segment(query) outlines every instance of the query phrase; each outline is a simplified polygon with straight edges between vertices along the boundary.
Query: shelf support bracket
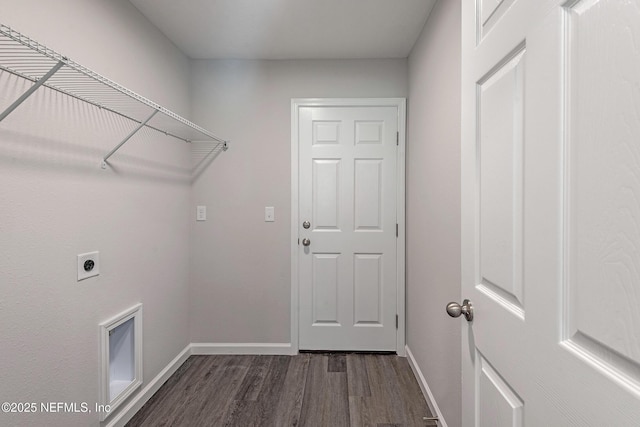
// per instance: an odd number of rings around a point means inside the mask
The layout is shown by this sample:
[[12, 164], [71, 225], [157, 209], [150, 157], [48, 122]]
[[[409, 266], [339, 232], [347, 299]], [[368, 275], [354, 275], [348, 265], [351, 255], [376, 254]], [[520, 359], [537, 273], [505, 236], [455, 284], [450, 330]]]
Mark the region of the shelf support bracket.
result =
[[12, 104], [0, 114], [0, 122], [2, 121], [31, 95], [51, 77], [63, 66], [66, 64], [60, 60], [49, 72], [39, 79], [22, 95]]
[[156, 108], [149, 117], [142, 122], [126, 137], [115, 147], [103, 158], [101, 165], [102, 169], [106, 169], [107, 161], [115, 152], [119, 149], [133, 136], [141, 129], [154, 117], [158, 111]]

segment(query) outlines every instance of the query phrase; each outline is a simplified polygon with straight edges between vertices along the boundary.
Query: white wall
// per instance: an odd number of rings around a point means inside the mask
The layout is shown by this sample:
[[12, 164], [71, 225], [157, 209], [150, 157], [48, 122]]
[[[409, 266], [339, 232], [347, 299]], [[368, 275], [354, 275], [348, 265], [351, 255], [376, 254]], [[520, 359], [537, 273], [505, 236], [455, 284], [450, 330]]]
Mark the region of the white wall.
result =
[[[99, 168], [100, 158], [126, 135], [133, 124], [43, 88], [0, 124], [0, 397], [3, 402], [87, 402], [91, 407], [99, 400], [99, 323], [140, 301], [144, 304], [144, 379], [147, 383], [188, 344], [188, 261], [189, 257], [190, 183], [185, 168], [190, 160], [185, 144], [167, 144], [167, 138], [150, 131], [134, 139], [111, 159], [115, 168], [104, 171]], [[0, 21], [132, 89], [186, 116], [189, 112], [189, 61], [149, 23], [126, 0], [0, 0]], [[11, 415], [0, 413], [0, 425], [98, 426], [98, 414], [59, 414]], [[76, 254], [100, 250], [102, 275], [97, 278], [76, 282]], [[10, 104], [30, 84], [0, 72], [0, 110]]]
[[[192, 204], [208, 205], [208, 221], [192, 225], [191, 338], [193, 342], [242, 343], [290, 343], [290, 242], [291, 178], [290, 155], [291, 98], [320, 97], [405, 97], [407, 93], [407, 60], [299, 60], [295, 61], [195, 61], [192, 65], [192, 90], [194, 119], [232, 141], [231, 148], [217, 159], [216, 167], [207, 169], [194, 184]], [[276, 223], [264, 223], [264, 206], [275, 206]]]
[[460, 0], [439, 0], [433, 9], [421, 36], [413, 49], [409, 59], [409, 86], [407, 171], [407, 342], [449, 426], [459, 426], [461, 422], [461, 319], [450, 319], [445, 312], [445, 305], [450, 301], [460, 301], [460, 41]]

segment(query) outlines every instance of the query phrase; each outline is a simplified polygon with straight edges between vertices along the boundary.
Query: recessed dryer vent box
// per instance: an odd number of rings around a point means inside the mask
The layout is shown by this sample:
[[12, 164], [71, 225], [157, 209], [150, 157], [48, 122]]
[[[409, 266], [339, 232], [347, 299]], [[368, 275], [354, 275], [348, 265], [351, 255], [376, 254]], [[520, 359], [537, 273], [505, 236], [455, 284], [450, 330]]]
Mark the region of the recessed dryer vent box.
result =
[[77, 257], [77, 280], [80, 281], [92, 277], [100, 275], [99, 255], [99, 251], [94, 252], [79, 254]]
[[142, 385], [142, 304], [138, 304], [128, 310], [101, 324], [101, 342], [102, 359], [100, 400], [100, 408], [109, 408], [100, 412], [100, 420], [103, 421], [136, 390]]

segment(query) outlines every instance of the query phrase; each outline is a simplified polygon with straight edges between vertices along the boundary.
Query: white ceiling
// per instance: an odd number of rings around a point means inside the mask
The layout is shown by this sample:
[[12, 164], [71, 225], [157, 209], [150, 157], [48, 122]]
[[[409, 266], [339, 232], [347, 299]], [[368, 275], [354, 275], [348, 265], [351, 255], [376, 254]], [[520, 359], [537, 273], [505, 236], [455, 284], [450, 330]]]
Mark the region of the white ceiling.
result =
[[187, 55], [192, 58], [281, 59], [372, 58], [400, 58], [407, 57], [427, 19], [435, 0], [181, 0], [129, 0], [137, 8]]

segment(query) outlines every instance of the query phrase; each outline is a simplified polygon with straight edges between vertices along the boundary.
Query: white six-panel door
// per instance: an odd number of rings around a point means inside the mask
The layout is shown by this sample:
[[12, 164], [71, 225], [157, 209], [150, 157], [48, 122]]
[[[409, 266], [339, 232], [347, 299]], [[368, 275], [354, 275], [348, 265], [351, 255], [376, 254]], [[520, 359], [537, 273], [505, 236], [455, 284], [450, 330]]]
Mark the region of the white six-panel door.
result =
[[397, 280], [397, 246], [398, 134], [399, 106], [369, 105], [360, 107], [355, 100], [354, 105], [337, 106], [333, 105], [302, 107], [298, 109], [299, 197], [298, 235], [300, 239], [297, 253], [299, 269], [299, 348], [305, 350], [396, 350]]
[[640, 3], [636, 0], [463, 0], [462, 69], [462, 172], [462, 257], [462, 297], [472, 300], [476, 319], [463, 323], [463, 426], [492, 427], [515, 426], [619, 426], [640, 425], [640, 208]]

